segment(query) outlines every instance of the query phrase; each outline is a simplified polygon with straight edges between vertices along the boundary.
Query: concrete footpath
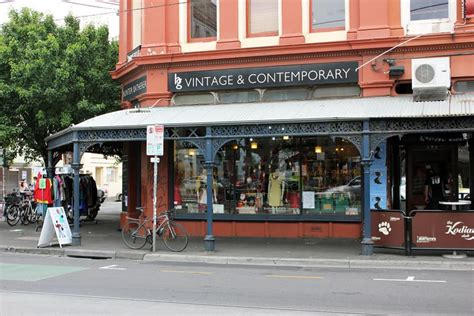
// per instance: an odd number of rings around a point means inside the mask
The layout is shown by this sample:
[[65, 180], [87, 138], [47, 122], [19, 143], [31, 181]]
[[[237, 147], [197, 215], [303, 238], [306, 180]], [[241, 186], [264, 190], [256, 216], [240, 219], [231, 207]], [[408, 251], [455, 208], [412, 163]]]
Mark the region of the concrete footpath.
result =
[[61, 248], [56, 245], [44, 248], [37, 248], [40, 232], [35, 230], [35, 224], [10, 226], [4, 221], [0, 221], [0, 251], [9, 252], [95, 258], [125, 259], [166, 262], [207, 263], [212, 264], [308, 267], [361, 268], [386, 268], [454, 270], [474, 270], [474, 253], [467, 253], [468, 257], [455, 259], [443, 257], [441, 252], [434, 253], [420, 252], [413, 256], [405, 256], [403, 251], [380, 249], [376, 249], [373, 256], [364, 256], [360, 255], [361, 248], [360, 241], [340, 239], [276, 239], [254, 238], [216, 238], [216, 251], [211, 253], [203, 251], [204, 243], [203, 238], [191, 238], [188, 246], [182, 253], [174, 253], [166, 249], [161, 240], [157, 238], [157, 252], [151, 253], [151, 246], [147, 245], [141, 250], [133, 250], [126, 247], [121, 238], [121, 233], [119, 229], [119, 202], [106, 202], [99, 213], [96, 222], [85, 221], [81, 223], [81, 246], [65, 246]]

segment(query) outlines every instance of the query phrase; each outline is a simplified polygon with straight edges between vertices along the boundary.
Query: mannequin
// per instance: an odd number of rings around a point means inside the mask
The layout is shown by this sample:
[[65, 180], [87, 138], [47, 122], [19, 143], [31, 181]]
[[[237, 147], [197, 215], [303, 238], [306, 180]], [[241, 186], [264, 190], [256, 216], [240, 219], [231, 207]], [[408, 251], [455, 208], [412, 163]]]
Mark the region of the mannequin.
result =
[[269, 175], [268, 196], [268, 202], [272, 209], [272, 213], [276, 214], [276, 208], [282, 206], [282, 204], [285, 188], [285, 183], [282, 177], [279, 172], [279, 170], [275, 170], [274, 172]]
[[[207, 205], [207, 170], [203, 168], [201, 175], [198, 177], [196, 185], [196, 191], [198, 204], [203, 205]], [[217, 201], [217, 182], [213, 176], [213, 202], [216, 203]], [[200, 206], [199, 208], [200, 210], [204, 210], [205, 206], [204, 208]]]

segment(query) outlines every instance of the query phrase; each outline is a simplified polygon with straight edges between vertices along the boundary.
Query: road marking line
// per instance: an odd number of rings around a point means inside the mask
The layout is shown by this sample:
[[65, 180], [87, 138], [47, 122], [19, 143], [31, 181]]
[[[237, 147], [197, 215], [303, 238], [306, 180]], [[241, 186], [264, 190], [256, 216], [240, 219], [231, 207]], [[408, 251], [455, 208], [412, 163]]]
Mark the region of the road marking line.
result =
[[375, 281], [384, 281], [403, 282], [417, 282], [434, 283], [445, 283], [448, 281], [442, 280], [415, 280], [415, 278], [414, 276], [410, 276], [406, 278], [408, 279], [372, 279]]
[[298, 279], [323, 279], [323, 277], [315, 276], [305, 276], [287, 275], [266, 275], [266, 277], [273, 278], [281, 278]]
[[209, 272], [195, 271], [191, 271], [173, 270], [160, 270], [160, 272], [169, 273], [176, 273], [193, 274], [208, 275], [213, 274], [213, 272]]
[[117, 265], [112, 265], [108, 266], [100, 267], [99, 269], [117, 270], [126, 270], [126, 268], [117, 268]]

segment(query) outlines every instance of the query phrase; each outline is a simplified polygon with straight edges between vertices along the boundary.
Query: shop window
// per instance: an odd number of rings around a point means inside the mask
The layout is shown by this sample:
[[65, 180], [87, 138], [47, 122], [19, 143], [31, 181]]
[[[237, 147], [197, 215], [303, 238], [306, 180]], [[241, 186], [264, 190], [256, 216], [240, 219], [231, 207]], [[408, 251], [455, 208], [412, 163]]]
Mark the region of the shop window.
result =
[[471, 81], [457, 81], [454, 85], [454, 89], [456, 92], [467, 93], [473, 93], [474, 91], [474, 80], [469, 80]]
[[355, 97], [360, 95], [360, 87], [356, 85], [352, 86], [348, 85], [344, 86], [336, 86], [318, 87], [314, 90], [313, 94], [313, 98], [318, 98], [339, 97]]
[[307, 204], [303, 203], [303, 212], [311, 214], [333, 214], [356, 215], [360, 214], [361, 208], [361, 190], [360, 157], [356, 148], [349, 142], [339, 138], [333, 141], [330, 137], [304, 138], [303, 143], [302, 151], [307, 153], [302, 166], [303, 199]]
[[177, 94], [173, 96], [172, 103], [175, 105], [198, 105], [211, 104], [215, 104], [215, 98], [213, 94], [209, 93], [204, 93], [202, 94]]
[[174, 204], [177, 211], [187, 213], [197, 213], [205, 209], [199, 209], [199, 202], [203, 200], [205, 179], [203, 178], [205, 169], [203, 165], [204, 159], [203, 153], [194, 146], [186, 142], [175, 142], [175, 152], [174, 199]]
[[278, 0], [247, 0], [247, 6], [248, 28], [247, 32], [249, 36], [273, 36], [278, 35], [279, 23], [278, 17], [279, 13]]
[[[329, 137], [308, 138], [282, 137], [246, 138], [226, 144], [217, 154], [218, 163], [212, 172], [212, 197], [214, 213], [235, 216], [296, 216], [304, 214], [318, 216], [360, 216], [361, 179], [360, 174], [360, 157], [358, 151], [351, 143], [339, 138], [333, 140]], [[196, 213], [205, 214], [207, 207], [207, 172], [203, 166], [204, 156], [200, 151], [184, 142], [176, 142], [175, 155], [175, 206], [179, 213], [191, 214]]]
[[190, 35], [191, 39], [214, 39], [217, 35], [217, 0], [189, 0], [190, 31]]
[[241, 91], [223, 92], [219, 92], [218, 96], [219, 102], [220, 103], [225, 103], [223, 104], [232, 103], [239, 103], [256, 102], [260, 101], [260, 97], [259, 92], [255, 90], [250, 90], [252, 91]]
[[306, 89], [298, 88], [294, 88], [296, 89], [279, 89], [265, 90], [263, 97], [263, 101], [276, 101], [297, 100], [307, 100], [310, 94], [310, 90]]
[[317, 31], [335, 29], [345, 29], [345, 0], [311, 0], [311, 20], [312, 30]]

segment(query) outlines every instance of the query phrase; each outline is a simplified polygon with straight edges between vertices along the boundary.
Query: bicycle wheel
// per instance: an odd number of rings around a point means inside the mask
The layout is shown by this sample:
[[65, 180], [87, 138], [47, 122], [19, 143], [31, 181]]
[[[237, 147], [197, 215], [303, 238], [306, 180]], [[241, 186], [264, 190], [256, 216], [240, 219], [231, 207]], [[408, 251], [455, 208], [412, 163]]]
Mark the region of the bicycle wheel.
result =
[[20, 210], [19, 206], [15, 205], [10, 205], [6, 210], [5, 212], [8, 225], [13, 226], [14, 226], [19, 222], [20, 218]]
[[38, 221], [39, 216], [36, 211], [36, 209], [31, 206], [30, 205], [28, 212], [28, 220], [30, 223], [34, 223]]
[[147, 241], [147, 233], [145, 227], [140, 225], [138, 222], [130, 222], [122, 228], [122, 238], [124, 242], [129, 248], [136, 249], [140, 249], [144, 247]]
[[20, 220], [22, 225], [28, 225], [29, 223], [29, 219], [28, 221], [29, 215], [28, 213], [29, 211], [28, 207], [24, 206], [21, 206], [20, 209]]
[[172, 221], [165, 224], [165, 228], [162, 234], [162, 238], [166, 247], [170, 250], [175, 252], [179, 252], [183, 250], [187, 247], [188, 242], [188, 238], [186, 230], [183, 225]]

